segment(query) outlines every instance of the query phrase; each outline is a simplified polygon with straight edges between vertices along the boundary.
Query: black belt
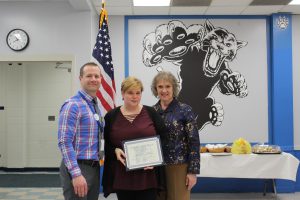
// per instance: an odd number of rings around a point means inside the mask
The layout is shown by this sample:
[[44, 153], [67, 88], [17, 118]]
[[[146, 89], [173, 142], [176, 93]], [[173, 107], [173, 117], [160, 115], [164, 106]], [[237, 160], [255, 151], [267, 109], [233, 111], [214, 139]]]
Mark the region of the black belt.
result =
[[93, 167], [99, 167], [99, 161], [95, 160], [77, 160], [78, 164], [83, 164]]

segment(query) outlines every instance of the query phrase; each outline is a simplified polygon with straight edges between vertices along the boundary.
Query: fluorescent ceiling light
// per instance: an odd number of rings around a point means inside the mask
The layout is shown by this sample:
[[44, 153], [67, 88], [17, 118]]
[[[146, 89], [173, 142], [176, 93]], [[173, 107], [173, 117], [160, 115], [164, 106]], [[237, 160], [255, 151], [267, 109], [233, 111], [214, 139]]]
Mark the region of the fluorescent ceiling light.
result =
[[300, 0], [293, 0], [288, 4], [291, 5], [300, 5]]
[[136, 6], [170, 6], [170, 0], [133, 0], [133, 5]]

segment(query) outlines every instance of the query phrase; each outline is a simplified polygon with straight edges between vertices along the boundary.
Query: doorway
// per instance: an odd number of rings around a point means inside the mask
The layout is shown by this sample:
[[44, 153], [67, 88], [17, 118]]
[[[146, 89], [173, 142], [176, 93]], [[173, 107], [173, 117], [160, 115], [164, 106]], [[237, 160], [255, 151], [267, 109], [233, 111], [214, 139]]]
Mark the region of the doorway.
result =
[[60, 107], [65, 100], [72, 95], [72, 61], [59, 62], [55, 61], [46, 61], [6, 62], [0, 62], [0, 155], [0, 167], [15, 168], [58, 167], [61, 157], [57, 145], [57, 138], [58, 116]]

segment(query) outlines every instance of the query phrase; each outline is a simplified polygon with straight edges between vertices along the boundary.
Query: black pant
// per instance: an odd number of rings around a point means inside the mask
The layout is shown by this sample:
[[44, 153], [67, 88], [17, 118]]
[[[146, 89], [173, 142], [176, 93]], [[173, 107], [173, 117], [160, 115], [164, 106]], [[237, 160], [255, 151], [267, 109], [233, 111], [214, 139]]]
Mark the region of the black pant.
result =
[[157, 191], [156, 189], [148, 189], [144, 190], [119, 190], [116, 192], [118, 200], [154, 200], [156, 199]]
[[64, 197], [65, 200], [98, 200], [100, 184], [100, 171], [99, 167], [93, 167], [85, 164], [79, 163], [78, 164], [81, 170], [82, 175], [84, 176], [87, 182], [88, 186], [88, 192], [87, 196], [83, 197], [79, 197], [75, 194], [72, 182], [72, 178], [63, 162], [62, 161], [60, 168], [60, 177], [63, 189], [63, 193]]

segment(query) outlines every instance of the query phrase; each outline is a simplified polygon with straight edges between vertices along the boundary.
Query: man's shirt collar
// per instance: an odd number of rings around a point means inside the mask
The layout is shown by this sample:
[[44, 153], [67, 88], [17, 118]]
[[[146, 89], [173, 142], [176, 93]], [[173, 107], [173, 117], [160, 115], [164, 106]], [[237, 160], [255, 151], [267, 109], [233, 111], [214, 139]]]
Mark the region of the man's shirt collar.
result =
[[81, 93], [85, 99], [89, 101], [90, 102], [92, 102], [93, 98], [92, 96], [91, 96], [83, 90], [80, 90], [79, 93]]

